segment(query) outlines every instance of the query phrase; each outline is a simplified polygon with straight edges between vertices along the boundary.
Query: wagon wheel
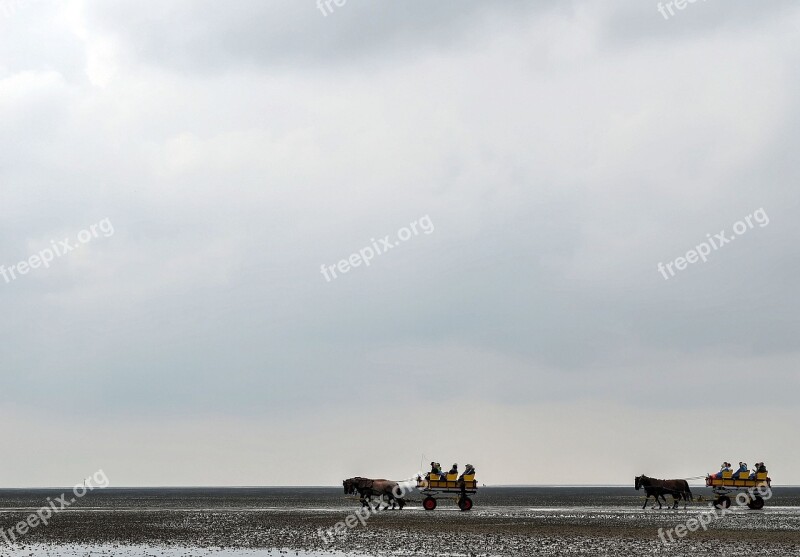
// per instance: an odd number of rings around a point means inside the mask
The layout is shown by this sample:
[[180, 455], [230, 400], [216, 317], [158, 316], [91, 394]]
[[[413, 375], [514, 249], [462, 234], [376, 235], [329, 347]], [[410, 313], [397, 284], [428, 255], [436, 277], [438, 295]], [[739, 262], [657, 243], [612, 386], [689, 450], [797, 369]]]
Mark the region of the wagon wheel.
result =
[[458, 504], [459, 508], [463, 511], [470, 511], [473, 505], [473, 504], [472, 500], [468, 497], [464, 496], [464, 497], [460, 498], [458, 502]]
[[759, 510], [763, 508], [764, 506], [764, 499], [761, 497], [756, 495], [748, 504], [748, 507], [753, 510]]
[[729, 497], [725, 496], [721, 496], [715, 501], [714, 506], [717, 508], [723, 508], [728, 509], [731, 505], [731, 500]]
[[428, 496], [423, 501], [423, 508], [428, 511], [432, 511], [436, 508], [437, 504], [436, 500], [432, 497]]

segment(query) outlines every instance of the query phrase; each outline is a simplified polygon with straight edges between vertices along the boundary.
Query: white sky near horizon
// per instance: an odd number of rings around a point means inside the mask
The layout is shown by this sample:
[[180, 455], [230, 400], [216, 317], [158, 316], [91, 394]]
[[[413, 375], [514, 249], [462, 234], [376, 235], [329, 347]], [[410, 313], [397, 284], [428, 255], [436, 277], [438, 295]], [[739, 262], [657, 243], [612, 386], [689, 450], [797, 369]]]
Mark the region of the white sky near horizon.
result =
[[[350, 0], [324, 15], [312, 0], [168, 1], [0, 0], [0, 263], [8, 268], [107, 218], [114, 230], [8, 282], [0, 276], [0, 420], [5, 434], [0, 487], [70, 486], [102, 468], [113, 485], [336, 485], [352, 475], [406, 479], [430, 462], [474, 464], [485, 484], [632, 484], [633, 476], [690, 477], [718, 470], [721, 461], [765, 461], [776, 484], [796, 484], [800, 473], [798, 390], [800, 175], [796, 162], [800, 136], [800, 5], [786, 0], [695, 2], [666, 20], [651, 1], [476, 2], [369, 2]], [[432, 228], [328, 282], [320, 270], [427, 216]], [[667, 280], [657, 269], [760, 209], [769, 218]]]

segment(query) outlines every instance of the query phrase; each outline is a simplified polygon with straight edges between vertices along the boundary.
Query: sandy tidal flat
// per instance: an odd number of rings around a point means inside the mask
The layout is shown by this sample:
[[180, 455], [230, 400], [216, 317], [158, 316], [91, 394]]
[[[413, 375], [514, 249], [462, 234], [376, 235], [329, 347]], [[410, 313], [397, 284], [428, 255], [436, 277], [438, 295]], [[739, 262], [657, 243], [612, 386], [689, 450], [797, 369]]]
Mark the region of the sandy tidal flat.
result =
[[[740, 509], [671, 545], [663, 545], [658, 536], [658, 528], [669, 529], [707, 511], [707, 502], [696, 502], [686, 510], [641, 510], [643, 500], [633, 488], [486, 488], [477, 495], [473, 512], [460, 513], [453, 502], [442, 498], [436, 511], [424, 512], [417, 499], [402, 511], [383, 511], [326, 542], [321, 535], [358, 509], [357, 502], [343, 496], [340, 489], [316, 488], [282, 489], [106, 490], [87, 498], [21, 538], [22, 546], [3, 550], [1, 554], [28, 557], [109, 555], [179, 557], [216, 555], [250, 557], [341, 555], [638, 555], [718, 556], [743, 555], [800, 555], [800, 488], [776, 488], [776, 496], [762, 512]], [[7, 490], [0, 492], [0, 526], [7, 529], [33, 511], [52, 492]]]

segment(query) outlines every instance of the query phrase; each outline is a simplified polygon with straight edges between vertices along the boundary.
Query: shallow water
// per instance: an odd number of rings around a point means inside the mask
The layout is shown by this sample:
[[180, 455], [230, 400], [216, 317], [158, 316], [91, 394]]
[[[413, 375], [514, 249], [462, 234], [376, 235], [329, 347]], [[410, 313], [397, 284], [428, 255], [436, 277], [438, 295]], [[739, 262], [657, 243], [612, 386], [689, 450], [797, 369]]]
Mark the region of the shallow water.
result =
[[[248, 487], [244, 488], [109, 488], [91, 492], [69, 509], [181, 509], [198, 510], [221, 509], [326, 509], [337, 510], [351, 507], [357, 503], [357, 499], [343, 495], [341, 487], [281, 487], [277, 488]], [[477, 507], [527, 507], [531, 508], [596, 507], [640, 508], [644, 501], [643, 492], [634, 490], [632, 486], [541, 487], [482, 487], [474, 498]], [[63, 493], [64, 489], [0, 489], [0, 513], [4, 510], [39, 508], [49, 495], [54, 498]], [[766, 506], [800, 507], [800, 487], [773, 486], [774, 496]], [[701, 496], [707, 500], [712, 497], [711, 491], [705, 487], [691, 486], [694, 497]], [[421, 498], [413, 494], [408, 498], [418, 504]]]

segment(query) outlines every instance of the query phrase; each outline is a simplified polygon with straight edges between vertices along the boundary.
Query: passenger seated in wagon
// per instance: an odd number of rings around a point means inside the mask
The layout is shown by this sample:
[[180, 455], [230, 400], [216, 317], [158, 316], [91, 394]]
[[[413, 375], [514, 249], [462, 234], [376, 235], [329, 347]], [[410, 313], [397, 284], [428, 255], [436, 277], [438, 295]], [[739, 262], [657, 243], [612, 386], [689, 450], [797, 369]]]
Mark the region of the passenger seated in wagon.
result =
[[475, 469], [471, 464], [467, 464], [463, 473], [458, 479], [458, 485], [462, 493], [465, 497], [467, 484], [469, 481], [471, 489], [472, 487], [471, 481], [472, 483], [474, 481]]
[[748, 478], [749, 470], [747, 464], [740, 461], [738, 470], [733, 474], [733, 479], [744, 479]]
[[[467, 464], [465, 469], [461, 476], [459, 477], [459, 481], [473, 481], [475, 473], [475, 468], [471, 464]], [[466, 478], [466, 476], [471, 476], [470, 478]]]
[[452, 468], [450, 470], [447, 475], [446, 479], [449, 481], [453, 481], [457, 480], [458, 476], [458, 466], [457, 464], [453, 464]]
[[426, 480], [438, 480], [441, 478], [442, 474], [441, 466], [435, 462], [430, 462], [431, 470], [426, 476]]
[[749, 479], [757, 479], [758, 475], [762, 475], [762, 479], [766, 479], [767, 470], [763, 462], [755, 463], [755, 468], [750, 474]]
[[731, 467], [730, 469], [731, 464], [727, 462], [723, 462], [721, 466], [720, 472], [719, 472], [713, 476], [713, 477], [717, 479], [721, 479], [723, 477], [723, 473], [731, 471]]

